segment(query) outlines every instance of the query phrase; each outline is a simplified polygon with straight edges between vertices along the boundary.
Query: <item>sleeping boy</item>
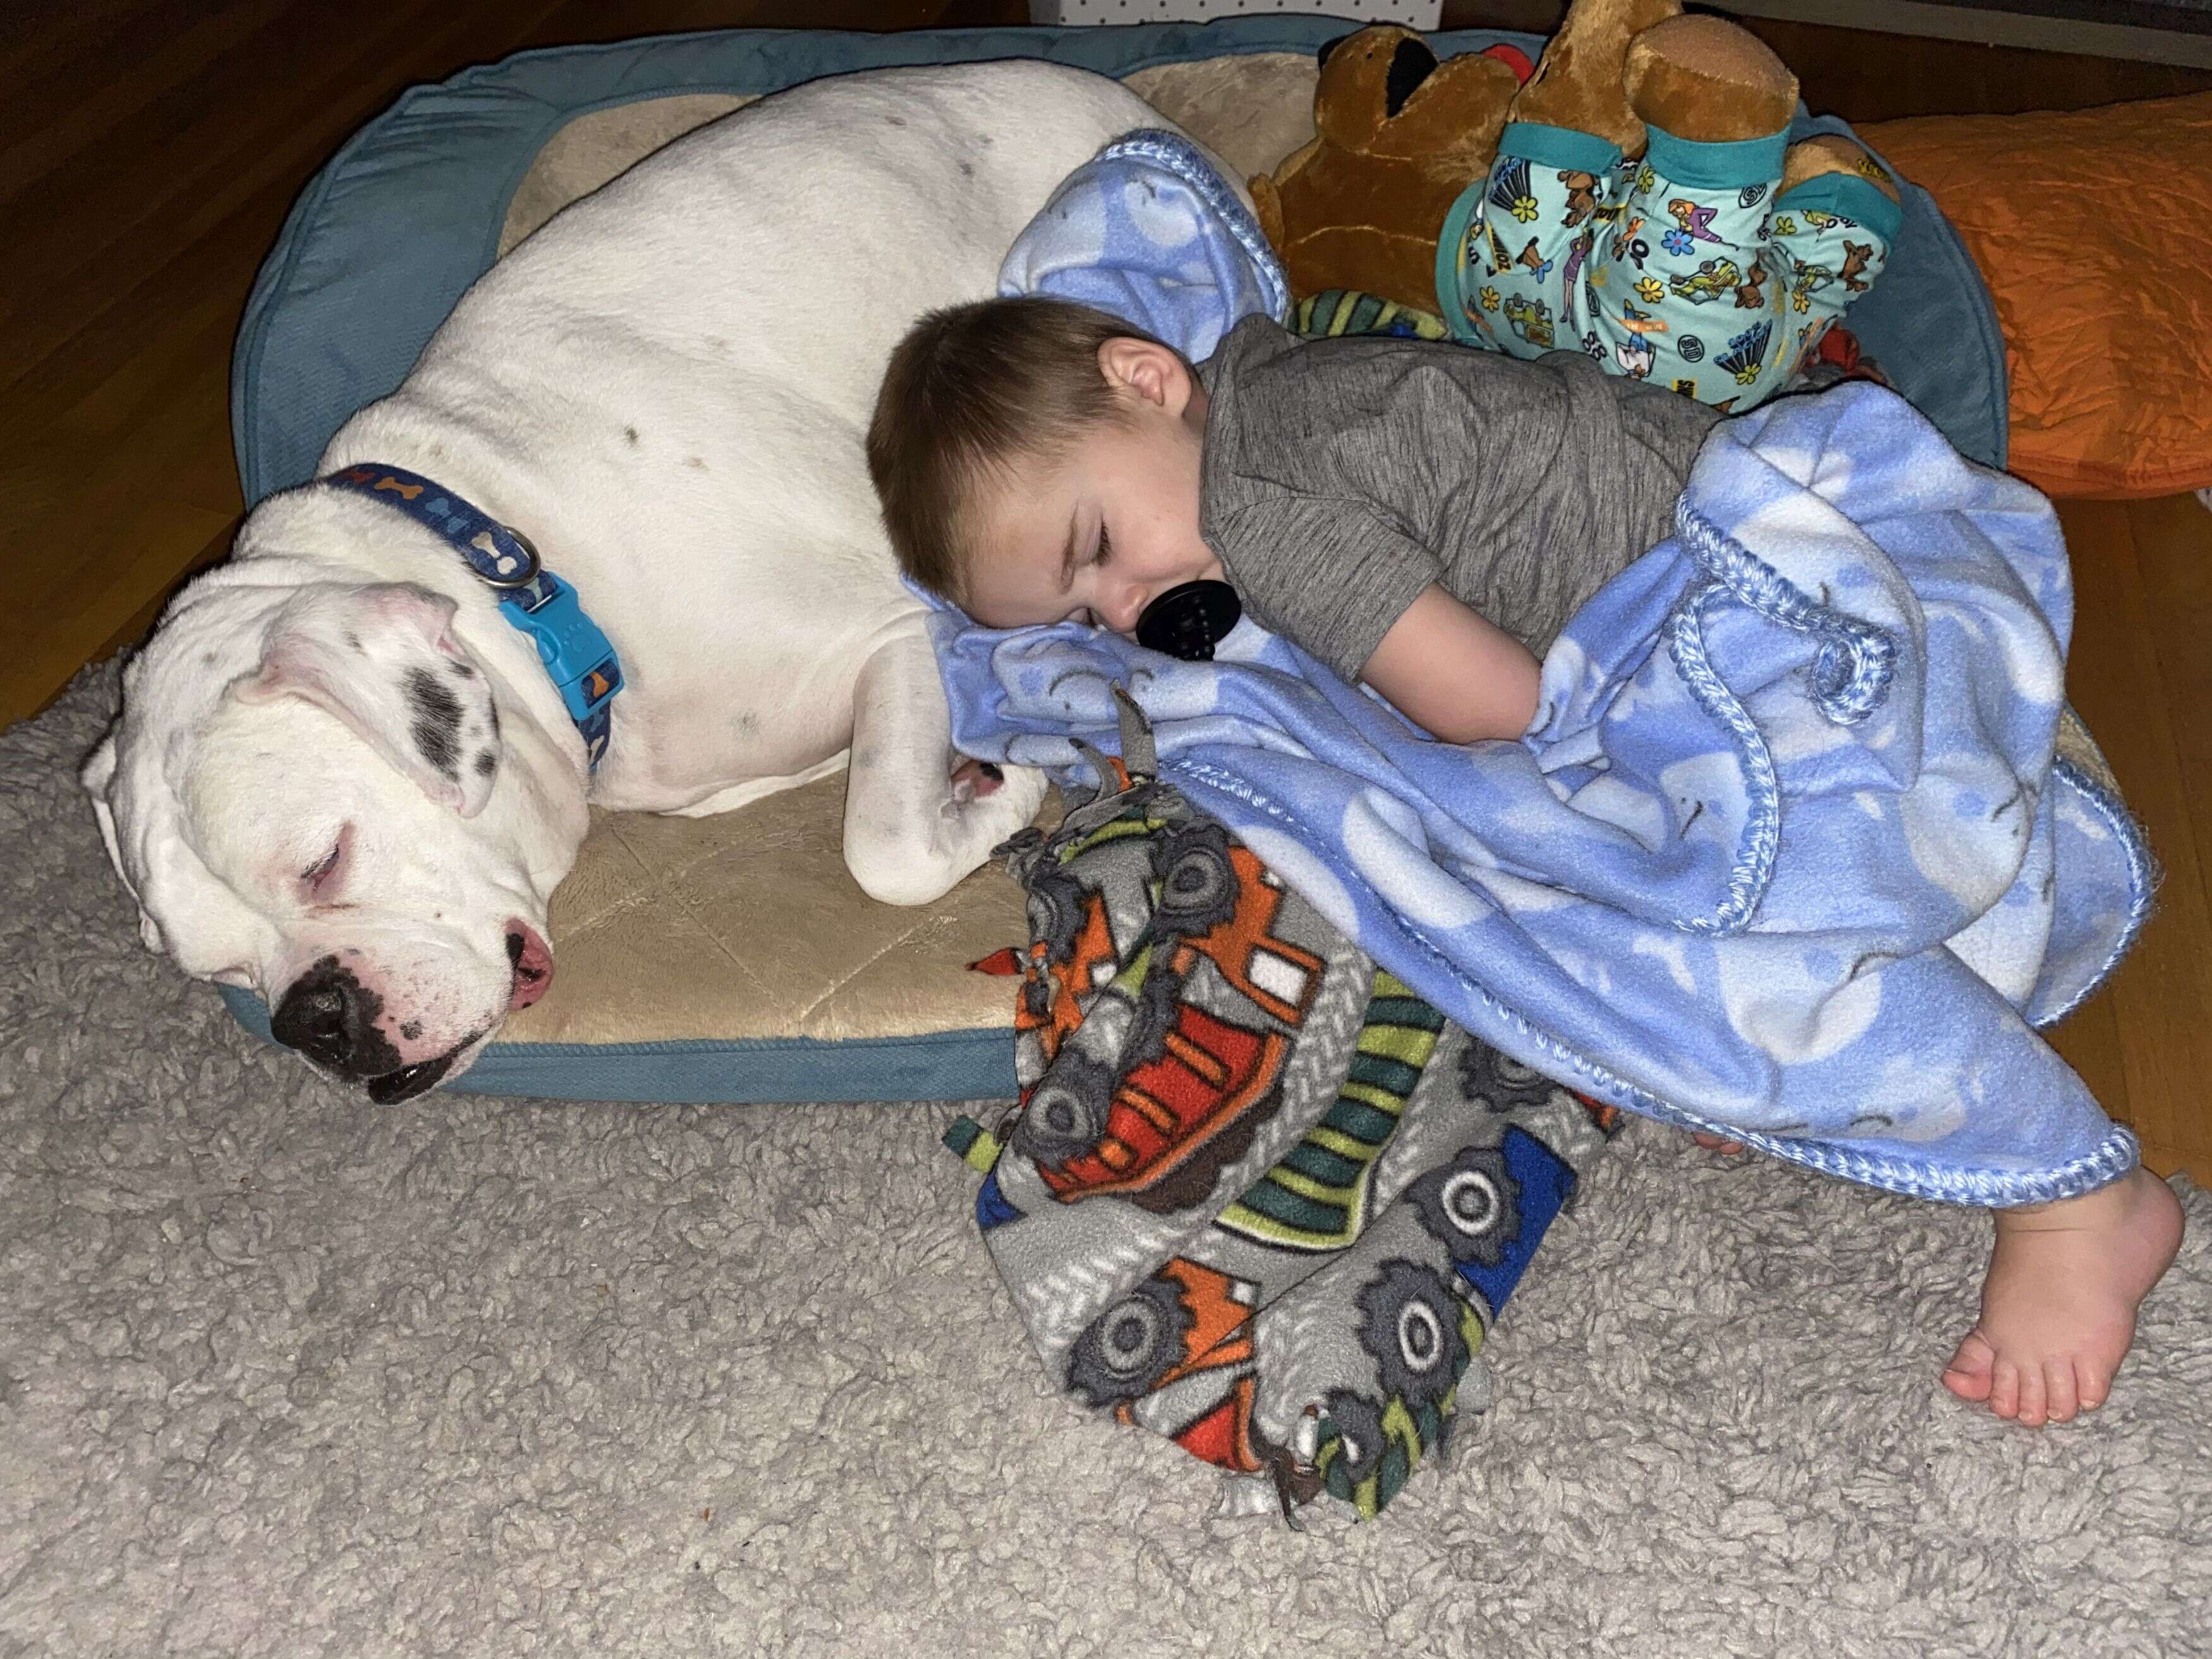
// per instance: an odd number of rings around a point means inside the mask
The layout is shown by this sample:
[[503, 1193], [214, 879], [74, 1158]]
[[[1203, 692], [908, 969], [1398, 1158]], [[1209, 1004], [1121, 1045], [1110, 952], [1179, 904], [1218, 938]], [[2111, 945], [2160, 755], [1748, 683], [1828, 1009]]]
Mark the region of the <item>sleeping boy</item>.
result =
[[[1200, 366], [1109, 314], [1056, 299], [1020, 297], [956, 307], [924, 317], [892, 355], [868, 435], [868, 458], [894, 550], [907, 575], [988, 626], [1009, 629], [1078, 618], [1128, 635], [1153, 599], [1188, 581], [1228, 580], [1258, 620], [1352, 680], [1364, 681], [1440, 739], [1517, 739], [1537, 707], [1538, 653], [1595, 590], [1671, 532], [1673, 508], [1717, 412], [1566, 352], [1526, 362], [1439, 343], [1368, 337], [1302, 343], [1265, 317], [1247, 317]], [[2176, 1255], [2182, 1222], [2173, 1194], [2140, 1166], [2104, 1188], [2047, 1206], [2000, 1211], [1978, 1321], [1943, 1373], [1952, 1392], [2032, 1425], [2098, 1407], [2132, 1340], [2136, 1307]]]

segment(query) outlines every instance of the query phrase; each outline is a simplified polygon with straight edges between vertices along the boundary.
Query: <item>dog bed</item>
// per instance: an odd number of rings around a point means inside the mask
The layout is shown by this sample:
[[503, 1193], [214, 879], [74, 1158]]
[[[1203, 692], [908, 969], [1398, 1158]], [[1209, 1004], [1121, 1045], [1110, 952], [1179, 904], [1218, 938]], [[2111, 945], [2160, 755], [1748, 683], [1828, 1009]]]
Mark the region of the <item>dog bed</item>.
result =
[[[1267, 170], [1311, 135], [1316, 47], [1349, 27], [1340, 20], [1279, 16], [1118, 29], [1008, 29], [873, 35], [738, 31], [528, 52], [409, 93], [348, 143], [303, 192], [255, 283], [233, 362], [233, 434], [247, 501], [308, 479], [329, 437], [353, 410], [393, 389], [462, 292], [495, 260], [561, 208], [681, 133], [782, 86], [865, 67], [1037, 56], [1118, 76], [1245, 174]], [[839, 843], [842, 778], [834, 777], [719, 817], [694, 820], [601, 813], [551, 908], [550, 930], [562, 971], [550, 994], [514, 1018], [456, 1087], [483, 1092], [574, 1098], [742, 1102], [982, 1097], [1013, 1093], [1012, 1009], [1004, 985], [964, 966], [1026, 936], [1020, 892], [997, 871], [980, 872], [933, 906], [906, 910], [870, 902], [845, 873]], [[1994, 312], [1972, 261], [1929, 197], [1909, 188], [1898, 249], [1880, 285], [1850, 315], [1859, 341], [1965, 453], [2002, 466], [2006, 451], [2006, 368]], [[1457, 31], [1432, 38], [1444, 56], [1508, 40], [1534, 55], [1542, 43], [1533, 36]], [[267, 1010], [249, 992], [222, 991], [240, 1022], [266, 1037]]]

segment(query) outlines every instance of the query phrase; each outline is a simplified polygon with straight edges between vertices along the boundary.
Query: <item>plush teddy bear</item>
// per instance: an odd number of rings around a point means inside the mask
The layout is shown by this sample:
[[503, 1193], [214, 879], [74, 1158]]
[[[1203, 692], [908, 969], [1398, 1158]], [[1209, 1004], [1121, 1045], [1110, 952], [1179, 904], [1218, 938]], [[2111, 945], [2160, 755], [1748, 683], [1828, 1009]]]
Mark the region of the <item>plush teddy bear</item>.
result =
[[1261, 228], [1282, 258], [1291, 289], [1301, 296], [1331, 289], [1355, 289], [1425, 311], [1435, 311], [1436, 242], [1446, 213], [1471, 181], [1486, 174], [1510, 106], [1529, 66], [1520, 52], [1468, 54], [1440, 63], [1419, 34], [1394, 25], [1370, 27], [1322, 47], [1315, 106], [1316, 137], [1267, 174], [1249, 180]]
[[1770, 395], [1815, 353], [1829, 324], [1877, 275], [1898, 226], [1897, 195], [1872, 159], [1849, 140], [1828, 135], [1788, 145], [1796, 80], [1757, 37], [1717, 17], [1681, 15], [1678, 0], [1576, 0], [1531, 75], [1497, 54], [1437, 61], [1419, 36], [1394, 26], [1369, 28], [1323, 49], [1314, 141], [1251, 185], [1262, 227], [1282, 256], [1294, 291], [1350, 289], [1440, 315], [1455, 338], [1519, 356], [1580, 348], [1616, 372], [1662, 383], [1724, 408], [1746, 409]]

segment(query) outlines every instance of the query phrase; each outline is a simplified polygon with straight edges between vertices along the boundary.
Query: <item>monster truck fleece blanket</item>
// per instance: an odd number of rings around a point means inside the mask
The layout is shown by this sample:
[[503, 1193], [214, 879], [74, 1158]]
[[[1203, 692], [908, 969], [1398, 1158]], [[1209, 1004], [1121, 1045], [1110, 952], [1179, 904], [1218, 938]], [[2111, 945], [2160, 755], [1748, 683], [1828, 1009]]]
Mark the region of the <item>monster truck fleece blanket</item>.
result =
[[1902, 1194], [1983, 1206], [2049, 1201], [2106, 1183], [2136, 1161], [2136, 1146], [2038, 1034], [2094, 990], [2130, 945], [2148, 908], [2152, 868], [2139, 831], [2115, 795], [2055, 752], [2072, 601], [2057, 518], [2034, 489], [1965, 460], [1908, 404], [1881, 386], [1857, 383], [1778, 403], [1717, 428], [1692, 472], [1672, 537], [1595, 593], [1547, 654], [1536, 718], [1521, 741], [1441, 744], [1289, 643], [1243, 623], [1208, 664], [1178, 662], [1079, 623], [997, 633], [941, 608], [933, 625], [960, 750], [1097, 785], [1078, 744], [1116, 745], [1115, 686], [1127, 689], [1154, 726], [1160, 778], [1214, 817], [1389, 972], [1477, 1037], [1586, 1095], [1679, 1125], [1733, 1133], [1772, 1155]]

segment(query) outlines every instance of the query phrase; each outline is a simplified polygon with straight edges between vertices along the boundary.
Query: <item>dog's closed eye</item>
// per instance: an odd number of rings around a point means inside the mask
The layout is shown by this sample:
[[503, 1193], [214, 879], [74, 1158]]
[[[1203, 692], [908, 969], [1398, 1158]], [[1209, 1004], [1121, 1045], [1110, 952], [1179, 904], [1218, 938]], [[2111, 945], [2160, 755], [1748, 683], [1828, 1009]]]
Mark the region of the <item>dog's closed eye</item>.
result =
[[334, 887], [352, 833], [349, 823], [343, 830], [325, 856], [315, 864], [300, 872], [299, 878], [311, 899], [324, 899]]

